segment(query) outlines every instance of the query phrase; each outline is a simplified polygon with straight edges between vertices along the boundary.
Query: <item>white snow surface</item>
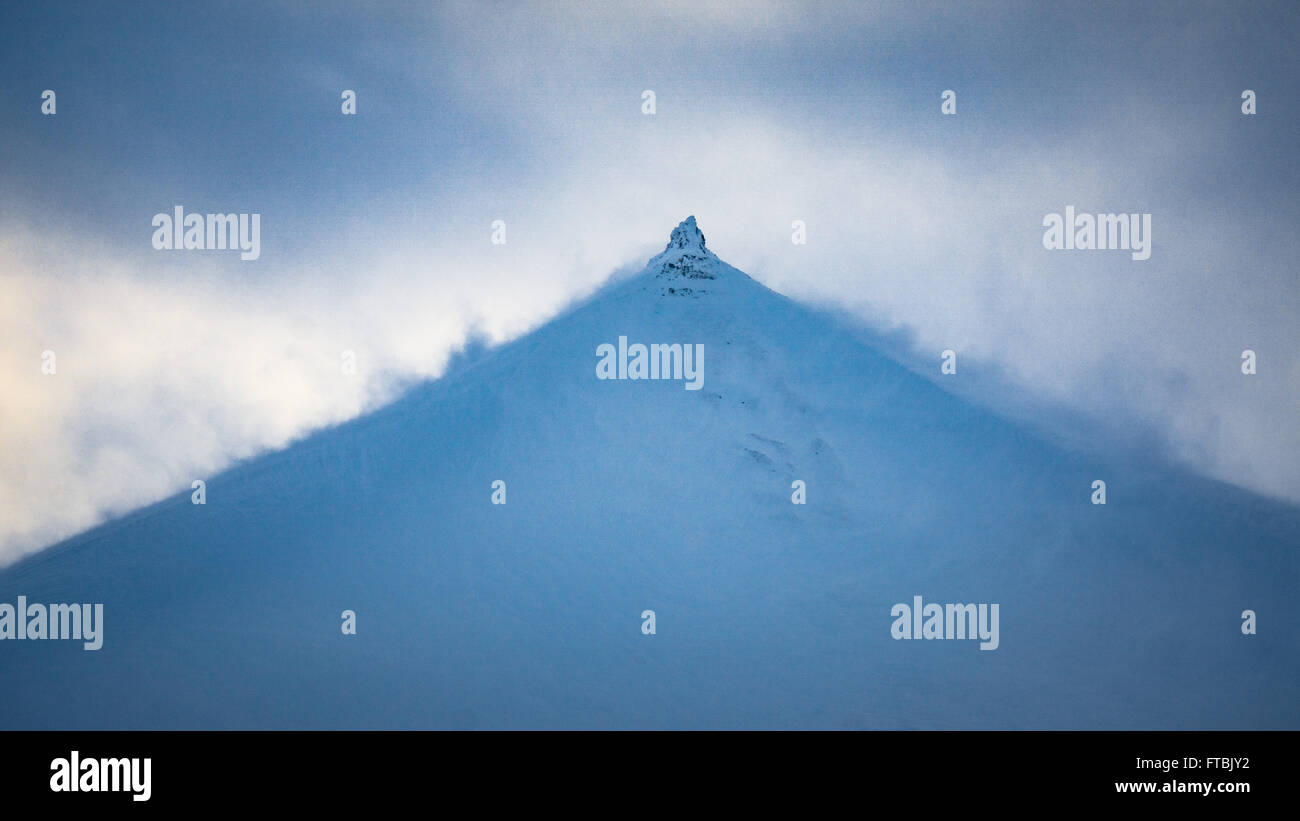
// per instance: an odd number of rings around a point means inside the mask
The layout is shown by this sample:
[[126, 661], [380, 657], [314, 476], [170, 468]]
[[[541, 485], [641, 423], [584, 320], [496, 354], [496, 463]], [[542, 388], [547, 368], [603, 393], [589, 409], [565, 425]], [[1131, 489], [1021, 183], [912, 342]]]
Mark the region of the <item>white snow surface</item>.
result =
[[[715, 256], [691, 217], [639, 276], [615, 283], [533, 333], [462, 364], [382, 410], [211, 477], [205, 506], [191, 505], [189, 490], [0, 570], [0, 602], [103, 602], [104, 648], [88, 653], [78, 642], [0, 641], [0, 728], [1300, 728], [1297, 585], [1300, 518], [1296, 508], [1137, 457], [1114, 462], [1062, 446], [960, 399], [900, 365], [833, 320], [769, 290]], [[975, 641], [892, 640], [890, 608], [917, 595], [929, 602], [999, 603], [1000, 647], [982, 652]], [[595, 348], [623, 335], [631, 342], [704, 344], [704, 387], [688, 392], [680, 380], [597, 380]], [[1242, 610], [1258, 611], [1259, 635], [1241, 635]], [[1092, 480], [1107, 480], [1107, 505], [1090, 504]], [[356, 611], [357, 636], [341, 635], [340, 613]], [[492, 481], [506, 481], [507, 504], [490, 504]], [[807, 483], [807, 505], [791, 504], [792, 481]], [[656, 611], [656, 635], [640, 631], [645, 609]]]

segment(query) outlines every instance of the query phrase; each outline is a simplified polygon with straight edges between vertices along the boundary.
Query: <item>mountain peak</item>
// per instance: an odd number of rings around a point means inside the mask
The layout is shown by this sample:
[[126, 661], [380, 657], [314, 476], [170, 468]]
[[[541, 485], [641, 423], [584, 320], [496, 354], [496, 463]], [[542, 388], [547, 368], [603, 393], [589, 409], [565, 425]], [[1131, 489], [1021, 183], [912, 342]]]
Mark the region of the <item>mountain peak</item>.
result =
[[679, 224], [671, 233], [669, 242], [665, 249], [665, 253], [677, 249], [689, 249], [701, 252], [706, 252], [704, 236], [697, 225], [695, 216], [691, 215]]
[[[722, 264], [718, 257], [706, 248], [704, 235], [699, 229], [694, 216], [687, 216], [671, 233], [669, 241], [664, 251], [649, 261], [648, 268], [655, 269], [657, 278], [671, 280], [716, 280]], [[690, 295], [702, 292], [695, 288], [675, 284], [670, 287], [665, 285], [664, 293]]]

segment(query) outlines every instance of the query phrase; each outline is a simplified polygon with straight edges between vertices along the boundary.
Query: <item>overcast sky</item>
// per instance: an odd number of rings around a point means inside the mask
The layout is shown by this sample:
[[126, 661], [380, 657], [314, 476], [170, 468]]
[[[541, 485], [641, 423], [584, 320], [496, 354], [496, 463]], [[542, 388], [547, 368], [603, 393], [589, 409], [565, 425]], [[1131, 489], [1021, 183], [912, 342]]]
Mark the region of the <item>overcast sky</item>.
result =
[[[5, 4], [0, 28], [0, 563], [172, 492], [224, 466], [385, 402], [405, 379], [437, 375], [471, 333], [502, 341], [534, 328], [611, 276], [661, 250], [671, 227], [692, 213], [720, 257], [792, 298], [848, 311], [877, 328], [906, 331], [919, 361], [956, 349], [960, 363], [1003, 373], [1017, 392], [1123, 426], [1151, 426], [1192, 470], [1300, 502], [1300, 216], [1298, 4], [709, 3], [542, 5], [365, 4], [365, 13], [315, 4]], [[1121, 252], [1049, 252], [1042, 247], [1043, 217], [1073, 204], [1081, 211], [1151, 213], [1153, 250], [1145, 262]], [[178, 205], [194, 211], [261, 213], [261, 254], [155, 251], [151, 218]], [[340, 114], [342, 90], [356, 90], [357, 116]], [[1241, 351], [1257, 351], [1258, 374], [1242, 376]], [[491, 245], [491, 222], [506, 221], [507, 245]], [[1241, 114], [1242, 90], [1257, 93], [1257, 115]], [[342, 351], [356, 351], [358, 374], [341, 374]], [[56, 115], [41, 115], [42, 90], [56, 91]], [[940, 114], [943, 90], [956, 91], [957, 114]], [[807, 223], [807, 245], [790, 242], [792, 221]], [[56, 352], [57, 374], [41, 374], [43, 351]], [[645, 89], [656, 92], [656, 113], [641, 113]]]

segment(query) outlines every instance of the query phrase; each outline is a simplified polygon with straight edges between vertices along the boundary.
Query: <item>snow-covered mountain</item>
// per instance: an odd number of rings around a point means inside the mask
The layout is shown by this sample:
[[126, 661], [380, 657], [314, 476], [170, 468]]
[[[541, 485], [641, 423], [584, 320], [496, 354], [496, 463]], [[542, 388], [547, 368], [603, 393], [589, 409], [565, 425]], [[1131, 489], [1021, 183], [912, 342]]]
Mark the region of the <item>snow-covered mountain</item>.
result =
[[[0, 570], [0, 602], [103, 602], [103, 648], [87, 651], [76, 641], [0, 641], [0, 728], [55, 728], [544, 728], [1300, 728], [1300, 510], [1139, 457], [1113, 460], [1066, 448], [949, 393], [874, 349], [836, 321], [774, 293], [714, 256], [692, 217], [639, 276], [618, 282], [536, 331], [418, 388], [386, 408], [210, 478], [202, 506], [186, 492]], [[999, 604], [999, 646], [985, 652], [975, 640], [895, 640], [893, 606], [924, 602]], [[696, 390], [686, 378], [631, 379], [638, 344], [680, 344], [699, 376]], [[1243, 635], [1242, 611], [1256, 611], [1258, 634]], [[341, 632], [343, 610], [356, 612], [356, 636]], [[1106, 481], [1106, 505], [1092, 504], [1094, 479]], [[796, 479], [806, 487], [806, 505], [791, 502]], [[655, 611], [655, 634], [643, 633], [643, 611]], [[505, 482], [505, 504], [492, 504], [495, 481]]]

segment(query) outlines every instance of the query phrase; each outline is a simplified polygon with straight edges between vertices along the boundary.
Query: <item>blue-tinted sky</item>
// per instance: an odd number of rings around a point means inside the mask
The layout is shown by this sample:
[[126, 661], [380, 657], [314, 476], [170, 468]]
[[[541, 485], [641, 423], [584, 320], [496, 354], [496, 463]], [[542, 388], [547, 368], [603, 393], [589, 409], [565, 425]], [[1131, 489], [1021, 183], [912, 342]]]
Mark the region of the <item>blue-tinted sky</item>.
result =
[[[790, 296], [844, 309], [880, 327], [907, 329], [920, 362], [947, 348], [1008, 378], [1018, 391], [1126, 426], [1149, 425], [1193, 468], [1277, 496], [1300, 499], [1297, 176], [1300, 4], [685, 3], [576, 5], [217, 3], [8, 3], [0, 15], [0, 366], [11, 389], [1, 407], [0, 558], [188, 485], [189, 478], [384, 401], [397, 378], [437, 375], [450, 352], [475, 331], [501, 340], [536, 326], [620, 268], [644, 262], [682, 217], [693, 213], [721, 257]], [[154, 251], [150, 218], [180, 204], [194, 210], [262, 214], [262, 257], [253, 263], [227, 253]], [[1069, 204], [1090, 212], [1151, 212], [1154, 254], [1143, 263], [1118, 252], [1044, 252], [1041, 219]], [[340, 379], [337, 362], [342, 350], [358, 352], [359, 375]], [[43, 350], [59, 353], [57, 382], [38, 371]], [[1242, 378], [1242, 349], [1258, 351], [1259, 374]], [[341, 90], [357, 91], [358, 115], [340, 114]], [[507, 221], [508, 245], [488, 242], [494, 219]], [[942, 90], [957, 91], [957, 115], [940, 114]], [[807, 222], [808, 245], [790, 243], [791, 221]], [[57, 92], [57, 115], [41, 116], [40, 93]], [[1241, 114], [1241, 90], [1257, 92], [1258, 114]], [[642, 114], [642, 90], [656, 91], [656, 114]]]

